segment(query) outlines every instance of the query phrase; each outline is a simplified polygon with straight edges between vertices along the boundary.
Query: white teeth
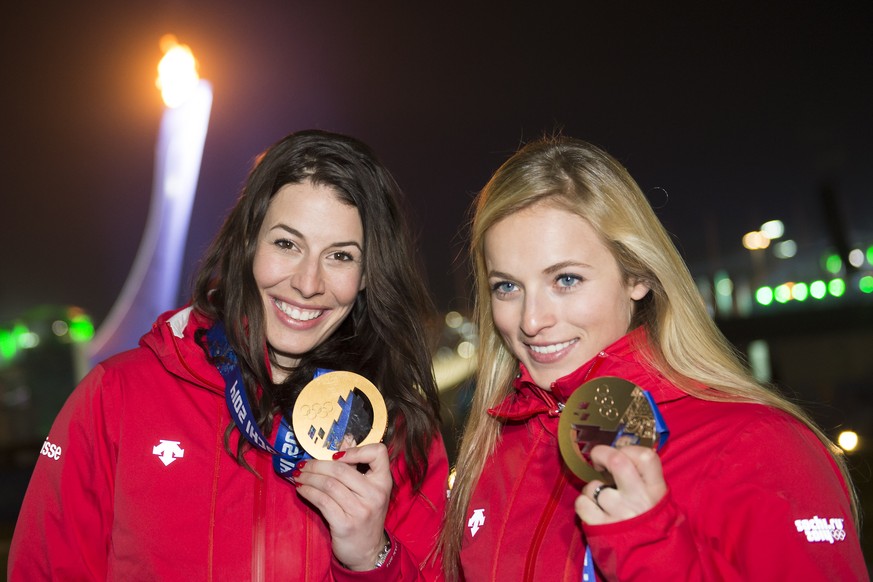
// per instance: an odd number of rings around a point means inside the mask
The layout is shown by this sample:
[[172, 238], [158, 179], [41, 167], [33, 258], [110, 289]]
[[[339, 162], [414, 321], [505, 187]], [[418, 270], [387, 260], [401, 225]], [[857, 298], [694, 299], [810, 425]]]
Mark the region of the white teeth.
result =
[[293, 319], [301, 321], [308, 321], [319, 317], [323, 312], [323, 310], [303, 310], [293, 307], [291, 307], [284, 303], [278, 300], [274, 300], [275, 305], [285, 314]]
[[571, 345], [574, 341], [561, 342], [563, 343], [554, 344], [546, 346], [539, 346], [529, 345], [530, 349], [535, 353], [546, 354], [554, 353], [558, 351], [562, 350]]

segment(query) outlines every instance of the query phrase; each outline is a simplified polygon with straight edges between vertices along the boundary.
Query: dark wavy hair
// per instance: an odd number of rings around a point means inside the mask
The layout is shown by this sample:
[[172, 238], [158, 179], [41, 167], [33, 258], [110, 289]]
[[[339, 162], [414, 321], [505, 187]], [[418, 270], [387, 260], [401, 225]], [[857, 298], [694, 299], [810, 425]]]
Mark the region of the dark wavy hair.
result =
[[[261, 430], [270, 434], [276, 414], [287, 414], [303, 386], [312, 379], [316, 368], [353, 371], [370, 379], [384, 396], [389, 414], [389, 425], [385, 440], [393, 458], [401, 452], [405, 455], [410, 477], [418, 488], [427, 472], [427, 451], [439, 425], [439, 398], [432, 370], [429, 324], [435, 322], [433, 305], [424, 285], [405, 216], [404, 199], [398, 184], [368, 146], [352, 137], [322, 131], [312, 130], [291, 133], [259, 155], [238, 199], [204, 257], [195, 280], [192, 305], [209, 318], [225, 322], [228, 339], [239, 360], [248, 395]], [[284, 185], [306, 183], [332, 188], [340, 200], [357, 208], [364, 228], [363, 270], [368, 285], [359, 293], [350, 314], [326, 341], [307, 352], [282, 384], [273, 384], [266, 362], [269, 357], [262, 299], [252, 273], [259, 232], [273, 197]], [[243, 437], [234, 453], [241, 464], [248, 444]]]

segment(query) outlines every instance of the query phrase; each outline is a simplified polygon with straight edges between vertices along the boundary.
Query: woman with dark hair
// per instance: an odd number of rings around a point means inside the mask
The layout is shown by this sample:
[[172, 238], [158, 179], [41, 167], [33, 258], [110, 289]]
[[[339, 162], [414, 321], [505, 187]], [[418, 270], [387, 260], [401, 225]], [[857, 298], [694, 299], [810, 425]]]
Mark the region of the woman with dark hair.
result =
[[599, 148], [580, 140], [557, 136], [527, 144], [497, 170], [476, 200], [471, 249], [475, 274], [480, 366], [472, 408], [462, 441], [441, 546], [448, 579], [541, 581], [618, 580], [866, 580], [867, 574], [858, 539], [856, 499], [842, 454], [798, 406], [755, 380], [711, 319], [684, 262], [635, 181], [620, 163]]
[[[240, 197], [202, 261], [190, 307], [161, 315], [137, 349], [114, 356], [91, 371], [72, 395], [46, 438], [64, 452], [38, 462], [16, 526], [10, 555], [9, 580], [221, 580], [432, 579], [441, 567], [432, 554], [445, 502], [447, 459], [439, 431], [439, 400], [431, 370], [426, 325], [432, 307], [416, 268], [397, 184], [368, 147], [353, 138], [320, 131], [304, 131], [286, 137], [259, 156]], [[383, 441], [355, 446], [361, 429], [327, 460], [304, 453], [294, 428], [295, 404], [312, 380], [330, 371], [353, 372], [371, 381], [384, 399], [388, 422]], [[373, 418], [373, 412], [356, 405], [357, 417]]]

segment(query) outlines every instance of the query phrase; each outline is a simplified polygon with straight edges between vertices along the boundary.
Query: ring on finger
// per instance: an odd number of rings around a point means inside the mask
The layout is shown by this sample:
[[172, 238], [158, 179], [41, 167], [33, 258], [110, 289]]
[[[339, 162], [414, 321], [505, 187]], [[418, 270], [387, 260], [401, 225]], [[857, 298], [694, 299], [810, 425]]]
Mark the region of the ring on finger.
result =
[[601, 484], [596, 487], [593, 493], [592, 497], [595, 504], [603, 511], [604, 511], [603, 507], [600, 504], [598, 500], [599, 496], [603, 490], [611, 487], [607, 485]]

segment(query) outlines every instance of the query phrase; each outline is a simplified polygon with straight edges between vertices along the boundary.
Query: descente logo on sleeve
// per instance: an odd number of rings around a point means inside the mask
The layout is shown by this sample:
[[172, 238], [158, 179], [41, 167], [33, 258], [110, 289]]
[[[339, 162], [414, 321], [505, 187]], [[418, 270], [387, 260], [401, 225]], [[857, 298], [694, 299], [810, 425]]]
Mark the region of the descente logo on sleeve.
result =
[[62, 448], [58, 445], [53, 444], [49, 441], [47, 436], [43, 444], [40, 454], [54, 460], [59, 460], [61, 456], [62, 452]]

